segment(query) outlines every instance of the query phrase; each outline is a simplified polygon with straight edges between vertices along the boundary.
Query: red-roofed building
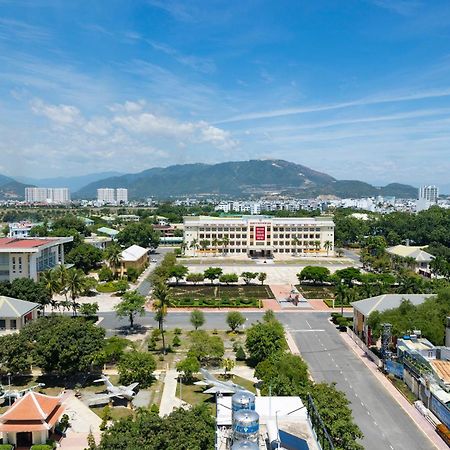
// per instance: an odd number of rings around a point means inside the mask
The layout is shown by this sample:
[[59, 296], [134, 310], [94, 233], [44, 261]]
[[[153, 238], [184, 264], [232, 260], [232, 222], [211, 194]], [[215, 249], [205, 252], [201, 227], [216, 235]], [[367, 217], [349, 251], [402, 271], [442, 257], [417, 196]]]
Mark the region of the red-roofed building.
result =
[[64, 407], [61, 402], [61, 397], [54, 397], [30, 391], [23, 397], [17, 400], [4, 414], [0, 416], [0, 432], [3, 437], [3, 442], [12, 444], [18, 447], [25, 447], [37, 444], [45, 444], [54, 428], [64, 411]]
[[17, 278], [29, 278], [38, 281], [39, 273], [50, 269], [60, 264], [64, 264], [64, 244], [73, 241], [73, 237], [47, 237], [45, 238], [0, 238], [0, 281], [12, 281]]

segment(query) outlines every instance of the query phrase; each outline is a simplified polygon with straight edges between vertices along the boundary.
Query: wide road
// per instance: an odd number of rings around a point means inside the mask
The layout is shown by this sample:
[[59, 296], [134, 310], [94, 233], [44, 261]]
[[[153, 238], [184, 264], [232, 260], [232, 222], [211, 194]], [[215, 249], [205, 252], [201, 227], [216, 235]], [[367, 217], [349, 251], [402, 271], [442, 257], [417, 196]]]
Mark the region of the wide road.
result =
[[[307, 362], [313, 377], [316, 381], [336, 382], [337, 388], [345, 392], [350, 401], [355, 420], [364, 434], [363, 444], [366, 450], [430, 450], [435, 448], [398, 404], [390, 395], [359, 358], [346, 345], [333, 325], [327, 320], [330, 314], [318, 312], [281, 312], [276, 315], [292, 335], [303, 357]], [[190, 314], [186, 312], [170, 312], [167, 318], [166, 327], [170, 328], [179, 327], [185, 329], [192, 329], [189, 320]], [[218, 312], [206, 312], [205, 317], [206, 321], [204, 329], [226, 329], [226, 313]], [[102, 313], [103, 319], [101, 325], [108, 329], [108, 334], [117, 333], [119, 327], [126, 327], [127, 321], [117, 319], [114, 313]], [[147, 313], [144, 317], [136, 318], [138, 323], [148, 326], [156, 326], [152, 313]], [[244, 313], [247, 318], [246, 327], [263, 317], [261, 312], [248, 313]]]
[[329, 315], [325, 313], [315, 313], [303, 314], [280, 314], [280, 319], [293, 336], [303, 357], [307, 362], [315, 381], [336, 382], [337, 388], [345, 392], [350, 401], [355, 420], [364, 434], [363, 444], [366, 450], [426, 450], [435, 448], [393, 398], [389, 394], [358, 357], [346, 345], [335, 328], [327, 319]]

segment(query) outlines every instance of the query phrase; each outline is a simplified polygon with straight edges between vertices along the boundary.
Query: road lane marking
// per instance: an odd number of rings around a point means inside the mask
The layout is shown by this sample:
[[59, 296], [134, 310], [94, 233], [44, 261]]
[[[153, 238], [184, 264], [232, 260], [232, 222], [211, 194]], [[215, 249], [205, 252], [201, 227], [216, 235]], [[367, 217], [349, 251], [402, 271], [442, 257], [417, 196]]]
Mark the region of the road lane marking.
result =
[[306, 323], [311, 330], [312, 328], [312, 327], [308, 321], [306, 319], [305, 321]]

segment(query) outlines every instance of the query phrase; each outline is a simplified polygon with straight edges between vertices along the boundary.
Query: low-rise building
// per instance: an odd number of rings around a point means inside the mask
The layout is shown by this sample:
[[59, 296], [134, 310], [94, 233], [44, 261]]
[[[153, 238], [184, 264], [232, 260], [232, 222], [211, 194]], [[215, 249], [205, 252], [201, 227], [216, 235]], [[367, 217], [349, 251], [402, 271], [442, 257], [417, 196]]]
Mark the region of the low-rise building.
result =
[[373, 311], [383, 312], [389, 309], [398, 308], [402, 302], [402, 301], [407, 300], [416, 306], [424, 302], [428, 298], [433, 295], [428, 294], [385, 294], [357, 301], [352, 303], [354, 316], [353, 323], [354, 332], [368, 345], [373, 345], [370, 328], [367, 324], [367, 319]]
[[108, 227], [101, 227], [97, 229], [97, 232], [102, 234], [106, 235], [112, 239], [116, 238], [116, 237], [119, 233], [119, 231]]
[[401, 245], [397, 245], [386, 249], [387, 253], [392, 256], [397, 257], [404, 259], [409, 259], [414, 265], [414, 269], [415, 271], [424, 275], [430, 275], [430, 263], [434, 258], [434, 256], [428, 253], [423, 250], [424, 247], [418, 246]]
[[36, 303], [4, 296], [0, 296], [0, 332], [9, 332], [19, 330], [27, 323], [37, 318], [40, 305]]
[[17, 238], [22, 238], [29, 237], [29, 234], [32, 228], [39, 224], [35, 224], [28, 221], [21, 221], [23, 222], [9, 223], [8, 226], [9, 230], [8, 235], [8, 237]]
[[20, 398], [0, 416], [0, 432], [2, 435], [3, 443], [9, 443], [19, 448], [28, 448], [32, 445], [41, 444], [45, 444], [49, 438], [65, 409], [63, 405], [60, 397], [49, 396], [32, 391], [30, 391]]
[[112, 238], [105, 236], [99, 236], [95, 234], [90, 235], [92, 236], [86, 237], [84, 238], [84, 242], [89, 244], [101, 250], [103, 250], [107, 248], [112, 242]]
[[266, 216], [217, 217], [201, 216], [197, 217], [187, 216], [184, 220], [184, 241], [186, 245], [186, 256], [196, 256], [220, 252], [226, 255], [270, 258], [275, 257], [281, 258], [296, 255], [315, 255], [319, 256], [334, 255], [334, 221], [329, 217], [297, 218], [282, 218]]
[[139, 271], [143, 270], [147, 265], [149, 260], [148, 249], [141, 247], [137, 245], [133, 245], [122, 251], [121, 255], [121, 259], [120, 276], [126, 275], [128, 269], [131, 268], [137, 269]]
[[64, 264], [64, 244], [73, 241], [73, 237], [48, 237], [44, 238], [0, 238], [0, 281], [12, 281], [17, 278], [30, 278], [37, 282], [40, 273], [51, 269], [60, 264]]

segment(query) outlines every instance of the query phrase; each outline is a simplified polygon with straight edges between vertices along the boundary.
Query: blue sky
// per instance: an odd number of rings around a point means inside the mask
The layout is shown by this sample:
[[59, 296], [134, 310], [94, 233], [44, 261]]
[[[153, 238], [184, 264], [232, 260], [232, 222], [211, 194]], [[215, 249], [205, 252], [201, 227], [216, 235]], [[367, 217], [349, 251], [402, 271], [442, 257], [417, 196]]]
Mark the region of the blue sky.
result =
[[392, 182], [450, 184], [450, 3], [446, 0], [363, 0], [271, 1], [91, 0], [0, 0], [0, 173], [36, 177], [76, 175], [108, 170], [135, 172], [151, 167], [183, 163], [272, 158], [294, 161], [343, 179], [359, 179], [377, 184]]

